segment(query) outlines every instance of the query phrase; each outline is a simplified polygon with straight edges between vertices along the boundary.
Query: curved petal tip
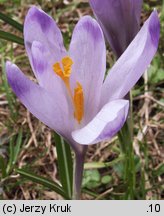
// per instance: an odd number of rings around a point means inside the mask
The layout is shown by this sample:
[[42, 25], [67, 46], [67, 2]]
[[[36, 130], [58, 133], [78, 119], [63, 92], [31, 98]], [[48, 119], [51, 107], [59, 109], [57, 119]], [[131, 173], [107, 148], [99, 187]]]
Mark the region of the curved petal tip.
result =
[[149, 30], [151, 37], [153, 43], [156, 48], [158, 45], [160, 34], [160, 23], [157, 11], [155, 8], [150, 17], [151, 20], [149, 26]]
[[13, 63], [11, 61], [7, 60], [5, 65], [6, 67], [7, 68], [13, 65]]
[[122, 127], [126, 120], [128, 112], [129, 106], [129, 101], [125, 100], [116, 100], [110, 102], [104, 106], [91, 122], [90, 122], [84, 127], [78, 130], [72, 132], [72, 136], [75, 141], [80, 144], [86, 145], [95, 144], [101, 141], [104, 141], [109, 139], [113, 137]]
[[36, 7], [37, 6], [32, 6], [29, 10], [26, 16], [25, 20], [24, 29], [26, 35], [26, 25], [30, 22], [28, 21], [37, 22], [39, 24], [42, 30], [42, 31], [46, 31], [50, 29], [52, 26], [53, 28], [53, 22], [51, 17], [42, 10], [41, 9]]
[[99, 40], [104, 40], [104, 38], [102, 30], [99, 24], [95, 19], [88, 15], [84, 16], [79, 20], [79, 21], [75, 28], [77, 30], [78, 28], [78, 31], [74, 31], [74, 35], [76, 32], [77, 36], [78, 36], [81, 30], [81, 32], [86, 32], [91, 35], [92, 39], [93, 37], [93, 40], [95, 40], [97, 44]]
[[8, 82], [15, 93], [18, 97], [22, 97], [20, 96], [25, 92], [29, 91], [29, 89], [27, 85], [27, 81], [26, 80], [28, 79], [24, 79], [24, 76], [20, 69], [14, 64], [12, 62], [8, 61], [6, 63], [6, 73]]

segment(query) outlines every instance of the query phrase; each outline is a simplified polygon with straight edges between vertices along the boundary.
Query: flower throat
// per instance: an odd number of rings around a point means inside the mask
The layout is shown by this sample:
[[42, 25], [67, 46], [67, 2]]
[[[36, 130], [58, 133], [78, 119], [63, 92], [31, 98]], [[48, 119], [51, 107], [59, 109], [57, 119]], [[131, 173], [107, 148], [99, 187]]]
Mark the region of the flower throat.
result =
[[70, 85], [70, 78], [73, 62], [71, 58], [67, 56], [63, 58], [62, 59], [61, 64], [62, 62], [62, 68], [60, 62], [56, 62], [53, 66], [53, 69], [55, 73], [56, 74], [62, 79], [67, 89], [69, 95], [73, 104], [74, 110], [74, 117], [78, 122], [80, 124], [82, 119], [84, 115], [84, 96], [83, 89], [82, 85], [78, 82], [75, 84], [77, 84], [75, 88], [74, 89], [74, 96], [72, 93]]

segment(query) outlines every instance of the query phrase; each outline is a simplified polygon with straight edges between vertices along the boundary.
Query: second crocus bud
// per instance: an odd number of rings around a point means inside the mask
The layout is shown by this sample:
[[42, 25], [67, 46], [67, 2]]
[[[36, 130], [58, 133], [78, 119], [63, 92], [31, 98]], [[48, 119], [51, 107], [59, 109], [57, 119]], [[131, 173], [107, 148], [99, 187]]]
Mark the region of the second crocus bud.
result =
[[96, 0], [89, 0], [90, 4], [93, 11], [98, 21], [102, 28], [106, 38], [117, 58], [119, 58], [121, 55], [125, 50], [138, 32], [140, 24], [140, 17], [142, 4], [142, 0], [102, 0], [104, 1]]

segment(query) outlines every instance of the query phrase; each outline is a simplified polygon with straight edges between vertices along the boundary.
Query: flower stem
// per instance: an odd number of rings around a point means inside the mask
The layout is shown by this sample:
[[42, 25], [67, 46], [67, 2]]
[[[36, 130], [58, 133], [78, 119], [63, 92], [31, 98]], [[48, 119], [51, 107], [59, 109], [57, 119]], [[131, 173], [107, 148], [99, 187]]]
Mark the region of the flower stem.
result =
[[135, 183], [135, 167], [134, 158], [133, 143], [131, 138], [130, 133], [128, 126], [128, 125], [127, 121], [124, 126], [121, 131], [120, 131], [118, 136], [121, 143], [122, 145], [123, 143], [124, 148], [122, 152], [125, 158], [124, 163], [124, 178], [127, 190], [126, 189], [125, 199], [134, 199]]
[[74, 167], [73, 178], [73, 195], [72, 199], [75, 200], [76, 200], [80, 199], [81, 191], [81, 187], [83, 174], [84, 164], [85, 155], [87, 150], [87, 146], [83, 146], [82, 151], [79, 152], [75, 151]]
[[124, 178], [127, 188], [126, 194], [125, 195], [125, 199], [134, 199], [134, 194], [136, 181], [135, 170], [134, 156], [133, 143], [133, 127], [132, 108], [132, 97], [129, 92], [129, 94], [126, 97], [126, 99], [130, 100], [130, 108], [128, 118], [125, 124], [121, 130], [118, 135], [122, 152], [125, 157], [124, 164]]

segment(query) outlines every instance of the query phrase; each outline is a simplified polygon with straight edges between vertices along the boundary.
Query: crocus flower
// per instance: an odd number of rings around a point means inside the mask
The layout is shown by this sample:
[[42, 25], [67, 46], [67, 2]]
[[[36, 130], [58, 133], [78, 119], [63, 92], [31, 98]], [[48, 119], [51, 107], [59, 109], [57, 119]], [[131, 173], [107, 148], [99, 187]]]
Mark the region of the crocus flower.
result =
[[128, 113], [129, 101], [122, 99], [138, 80], [149, 65], [157, 49], [159, 37], [159, 19], [156, 11], [153, 12], [130, 45], [115, 64], [104, 81], [106, 66], [106, 52], [104, 39], [102, 31], [97, 22], [93, 18], [86, 16], [80, 19], [75, 28], [72, 37], [71, 43], [68, 51], [64, 48], [62, 35], [54, 20], [44, 12], [36, 7], [32, 7], [27, 14], [24, 25], [24, 38], [26, 50], [33, 70], [38, 83], [32, 81], [24, 75], [18, 67], [10, 62], [6, 62], [6, 67], [8, 82], [15, 93], [20, 100], [30, 112], [44, 123], [66, 139], [76, 151], [81, 148], [79, 144], [87, 145], [96, 143], [111, 138], [118, 132], [125, 122]]
[[79, 199], [85, 152], [88, 144], [92, 144], [109, 139], [115, 135], [122, 127], [127, 117], [129, 104], [128, 100], [122, 99], [138, 80], [150, 63], [157, 49], [159, 37], [159, 22], [157, 12], [153, 12], [133, 41], [113, 67], [104, 81], [106, 66], [106, 54], [105, 43], [102, 31], [99, 25], [95, 20], [88, 16], [81, 18], [74, 30], [68, 52], [64, 47], [62, 35], [54, 20], [41, 10], [37, 9], [36, 7], [32, 7], [27, 14], [24, 25], [24, 38], [26, 50], [33, 70], [38, 83], [33, 82], [26, 76], [21, 71], [16, 65], [8, 61], [6, 64], [6, 69], [8, 81], [12, 89], [20, 100], [31, 113], [48, 126], [66, 139], [70, 144], [74, 150], [76, 157], [74, 183], [74, 197]]
[[102, 0], [104, 1], [96, 0], [89, 0], [90, 4], [97, 19], [103, 30], [107, 40], [117, 57], [119, 57], [124, 51], [126, 49], [137, 33], [139, 29], [140, 23], [141, 8], [142, 4], [142, 0]]

